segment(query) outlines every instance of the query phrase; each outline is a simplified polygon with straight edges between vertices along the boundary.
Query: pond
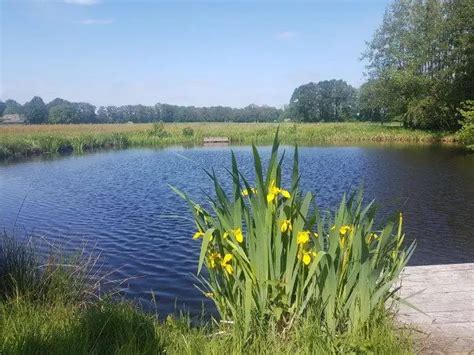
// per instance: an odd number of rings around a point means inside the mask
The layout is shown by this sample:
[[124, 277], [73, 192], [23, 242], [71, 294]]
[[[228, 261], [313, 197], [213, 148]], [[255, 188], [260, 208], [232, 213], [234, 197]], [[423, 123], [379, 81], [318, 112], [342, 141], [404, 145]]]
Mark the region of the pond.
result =
[[[193, 285], [200, 243], [191, 239], [195, 228], [191, 220], [187, 205], [169, 188], [169, 183], [188, 193], [196, 200], [202, 200], [213, 187], [202, 169], [214, 168], [218, 176], [228, 182], [228, 174], [225, 169], [230, 167], [230, 150], [234, 150], [246, 175], [251, 175], [252, 159], [250, 147], [202, 147], [189, 149], [173, 147], [161, 150], [137, 149], [104, 152], [87, 155], [38, 160], [0, 165], [0, 227], [10, 231], [14, 228], [40, 238], [61, 243], [66, 251], [78, 250], [87, 241], [87, 246], [101, 252], [102, 263], [117, 278], [129, 278], [125, 292], [127, 296], [141, 301], [145, 307], [156, 307], [160, 315], [184, 308], [194, 314], [210, 304]], [[403, 210], [408, 242], [416, 238], [418, 247], [411, 261], [412, 265], [474, 262], [474, 155], [455, 148], [431, 146], [361, 146], [357, 147], [300, 147], [300, 165], [302, 189], [314, 192], [321, 208], [335, 208], [343, 193], [364, 183], [367, 201], [374, 197], [381, 206], [381, 215], [385, 216], [394, 211]], [[270, 147], [262, 147], [261, 151], [264, 158], [269, 158]], [[285, 174], [289, 178], [291, 165], [287, 160]], [[292, 147], [285, 147], [288, 157], [292, 155]], [[151, 303], [154, 294], [156, 305]]]

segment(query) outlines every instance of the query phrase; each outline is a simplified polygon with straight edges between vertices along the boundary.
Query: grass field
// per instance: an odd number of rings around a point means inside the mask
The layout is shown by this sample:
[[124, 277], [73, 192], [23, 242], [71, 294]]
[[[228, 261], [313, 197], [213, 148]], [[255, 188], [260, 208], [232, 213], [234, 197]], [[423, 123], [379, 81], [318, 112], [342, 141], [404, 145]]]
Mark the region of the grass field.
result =
[[[277, 126], [281, 126], [280, 135], [282, 143], [289, 144], [297, 143], [301, 145], [326, 144], [383, 143], [429, 143], [446, 140], [448, 136], [443, 133], [406, 129], [402, 127], [367, 123], [321, 123], [317, 124], [271, 123], [252, 123], [248, 124], [230, 123], [167, 123], [163, 124], [116, 124], [74, 125], [0, 125], [0, 158], [68, 152], [80, 153], [96, 149], [115, 148], [123, 148], [133, 146], [164, 146], [174, 144], [202, 144], [203, 138], [207, 136], [228, 136], [233, 144], [246, 144], [254, 142], [262, 144], [270, 144]], [[184, 128], [190, 128], [193, 133], [184, 134]]]

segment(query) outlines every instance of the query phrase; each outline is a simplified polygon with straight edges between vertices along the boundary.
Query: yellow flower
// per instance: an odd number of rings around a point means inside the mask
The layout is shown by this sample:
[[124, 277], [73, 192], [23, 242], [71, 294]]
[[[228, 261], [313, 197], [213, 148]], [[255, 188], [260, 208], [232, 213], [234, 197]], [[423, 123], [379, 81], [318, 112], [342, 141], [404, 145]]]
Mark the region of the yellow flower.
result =
[[240, 228], [235, 229], [230, 231], [232, 232], [234, 236], [237, 241], [237, 242], [242, 243], [244, 238], [243, 239], [243, 235], [242, 232]]
[[308, 231], [299, 231], [297, 235], [297, 244], [302, 245], [303, 245], [309, 242], [310, 238], [310, 232]]
[[302, 261], [305, 265], [309, 265], [311, 263], [312, 259], [312, 257], [316, 257], [317, 255], [317, 253], [313, 251], [309, 251], [301, 250], [298, 254], [298, 259]]
[[216, 264], [216, 263], [221, 257], [220, 253], [216, 252], [212, 252], [209, 256], [209, 265], [211, 269], [215, 268]]
[[[248, 189], [244, 189], [243, 191], [242, 189], [242, 196], [246, 197], [249, 196], [249, 191]], [[253, 194], [257, 194], [257, 190], [256, 188], [252, 188], [250, 189]]]
[[282, 189], [280, 189], [280, 192], [282, 196], [288, 199], [291, 198], [291, 194], [286, 190]]
[[371, 242], [373, 240], [378, 240], [380, 237], [375, 233], [370, 233], [369, 238], [369, 242]]
[[280, 229], [282, 233], [289, 232], [293, 231], [292, 230], [292, 227], [291, 220], [283, 220], [281, 223]]
[[204, 233], [201, 231], [199, 231], [195, 233], [194, 232], [193, 239], [198, 239], [204, 236]]
[[352, 231], [352, 227], [348, 225], [344, 225], [340, 227], [339, 232], [342, 235], [346, 235], [347, 233]]
[[225, 254], [225, 255], [222, 261], [221, 262], [221, 266], [228, 274], [232, 274], [233, 272], [233, 268], [231, 264], [230, 263], [233, 258], [233, 255], [231, 254]]
[[272, 181], [269, 188], [267, 196], [267, 202], [269, 203], [274, 201], [278, 195], [279, 194], [286, 198], [290, 198], [291, 196], [291, 194], [286, 190], [278, 188], [275, 184], [275, 180], [272, 180]]

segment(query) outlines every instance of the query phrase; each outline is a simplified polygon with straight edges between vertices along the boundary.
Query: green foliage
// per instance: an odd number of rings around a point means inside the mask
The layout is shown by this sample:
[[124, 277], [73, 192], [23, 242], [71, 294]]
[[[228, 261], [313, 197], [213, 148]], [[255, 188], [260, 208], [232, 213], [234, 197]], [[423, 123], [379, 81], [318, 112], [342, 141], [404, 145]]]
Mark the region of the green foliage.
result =
[[54, 124], [61, 123], [65, 123], [69, 124], [74, 123], [95, 123], [96, 119], [95, 106], [87, 103], [74, 103], [68, 102], [64, 100], [59, 99], [55, 99], [56, 103], [52, 103], [48, 104], [49, 108], [48, 122]]
[[23, 114], [23, 106], [14, 100], [9, 99], [5, 101], [5, 107], [3, 113], [3, 115], [12, 114]]
[[474, 98], [474, 43], [471, 38], [474, 27], [474, 4], [471, 0], [447, 1], [436, 0], [418, 1], [395, 0], [386, 11], [383, 22], [375, 33], [364, 55], [369, 63], [369, 84], [361, 90], [361, 112], [366, 115], [373, 113], [386, 115], [389, 120], [402, 119], [407, 127], [442, 130], [457, 128], [459, 116], [457, 110], [463, 101]]
[[89, 299], [95, 284], [92, 280], [93, 269], [96, 260], [82, 252], [70, 257], [65, 257], [60, 253], [51, 251], [47, 259], [42, 260], [36, 255], [34, 247], [29, 242], [16, 239], [3, 233], [0, 240], [0, 301], [16, 297], [36, 302], [45, 302], [53, 300], [60, 300], [64, 303], [81, 303]]
[[474, 100], [470, 100], [463, 103], [462, 108], [460, 111], [462, 118], [461, 122], [462, 127], [458, 134], [461, 141], [470, 149], [474, 150]]
[[[185, 137], [182, 132], [183, 124], [164, 124], [163, 128], [167, 136], [161, 137], [154, 135], [150, 125], [97, 125], [92, 133], [90, 125], [72, 125], [58, 126], [54, 125], [34, 126], [6, 126], [0, 127], [0, 158], [8, 158], [21, 155], [25, 156], [49, 153], [77, 152], [81, 153], [91, 150], [106, 148], [123, 148], [131, 146], [159, 146], [193, 142], [200, 145], [204, 136], [225, 136], [230, 138], [231, 142], [241, 144], [255, 142], [263, 144], [271, 144], [276, 127], [274, 124], [250, 124], [246, 125], [230, 124], [197, 124], [192, 127], [195, 132], [193, 137]], [[342, 123], [306, 124], [282, 123], [281, 138], [283, 143], [290, 144], [297, 142], [307, 144], [324, 144], [376, 142], [427, 143], [437, 141], [444, 135], [435, 133], [392, 126], [384, 126], [368, 123]]]
[[23, 112], [25, 116], [27, 122], [33, 124], [39, 124], [47, 122], [48, 112], [46, 106], [41, 98], [35, 95], [32, 100], [28, 102], [23, 105]]
[[[1, 290], [0, 305], [0, 353], [5, 354], [183, 354], [247, 354], [272, 353], [276, 354], [315, 353], [379, 353], [402, 354], [411, 353], [412, 345], [408, 332], [395, 329], [393, 320], [385, 309], [377, 310], [364, 327], [350, 333], [333, 335], [326, 332], [319, 318], [321, 311], [314, 307], [309, 307], [305, 315], [300, 317], [291, 330], [283, 334], [276, 324], [263, 324], [255, 320], [251, 322], [252, 331], [247, 338], [242, 337], [242, 330], [225, 323], [203, 323], [199, 326], [193, 325], [188, 317], [175, 318], [169, 317], [162, 323], [153, 315], [145, 313], [128, 302], [118, 300], [114, 301], [109, 297], [101, 299], [89, 295], [97, 295], [96, 277], [101, 277], [100, 273], [89, 274], [88, 282], [84, 284], [83, 270], [91, 270], [87, 265], [94, 265], [97, 260], [89, 260], [86, 264], [54, 252], [42, 262], [38, 259], [32, 246], [3, 235], [0, 259], [3, 272], [7, 264], [9, 278], [0, 280], [2, 287], [5, 282], [16, 287], [13, 292]], [[45, 266], [55, 271], [40, 272]]]
[[183, 136], [188, 137], [193, 137], [194, 135], [194, 131], [193, 129], [189, 127], [186, 127], [182, 129]]
[[278, 155], [279, 142], [277, 133], [275, 137], [270, 159], [265, 175], [260, 155], [254, 145], [255, 187], [240, 173], [235, 156], [232, 154], [232, 195], [228, 196], [213, 173], [208, 173], [214, 184], [216, 198], [209, 201], [212, 213], [193, 201], [186, 195], [176, 190], [190, 204], [197, 230], [193, 238], [202, 240], [198, 268], [198, 275], [204, 265], [210, 277], [201, 279], [205, 295], [212, 298], [223, 320], [231, 321], [247, 335], [252, 322], [274, 323], [282, 332], [287, 332], [311, 309], [318, 322], [331, 334], [341, 334], [356, 331], [367, 324], [371, 316], [385, 307], [386, 302], [392, 297], [394, 284], [413, 251], [413, 245], [406, 251], [403, 246], [402, 215], [397, 223], [391, 221], [377, 228], [374, 224], [375, 209], [372, 202], [364, 207], [361, 192], [351, 196], [347, 201], [344, 197], [336, 213], [323, 215], [313, 203], [314, 196], [310, 192], [304, 193], [299, 189], [298, 150], [294, 153], [292, 179], [287, 190], [282, 188], [283, 158]]
[[156, 122], [158, 123], [154, 123], [152, 129], [149, 131], [149, 135], [160, 139], [165, 138], [169, 136], [169, 134], [165, 129], [164, 123], [162, 122]]
[[333, 80], [327, 81], [321, 81], [317, 83], [310, 83], [302, 85], [295, 89], [290, 100], [289, 112], [290, 118], [306, 122], [325, 121], [341, 121], [350, 119], [355, 117], [357, 113], [357, 102], [356, 89], [349, 85], [344, 80]]

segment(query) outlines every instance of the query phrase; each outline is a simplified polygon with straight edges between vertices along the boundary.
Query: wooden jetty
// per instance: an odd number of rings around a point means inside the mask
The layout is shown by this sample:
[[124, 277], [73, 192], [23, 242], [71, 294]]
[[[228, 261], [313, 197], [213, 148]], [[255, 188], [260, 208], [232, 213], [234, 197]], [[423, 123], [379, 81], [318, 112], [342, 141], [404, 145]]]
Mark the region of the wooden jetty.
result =
[[418, 266], [406, 267], [402, 277], [400, 295], [408, 301], [426, 314], [421, 313], [415, 309], [404, 306], [400, 307], [398, 318], [401, 322], [407, 323], [419, 330], [421, 348], [420, 353], [438, 354], [443, 353], [469, 354], [474, 353], [474, 263], [461, 264]]
[[230, 143], [230, 139], [227, 137], [205, 137], [204, 140], [204, 144], [228, 144]]

